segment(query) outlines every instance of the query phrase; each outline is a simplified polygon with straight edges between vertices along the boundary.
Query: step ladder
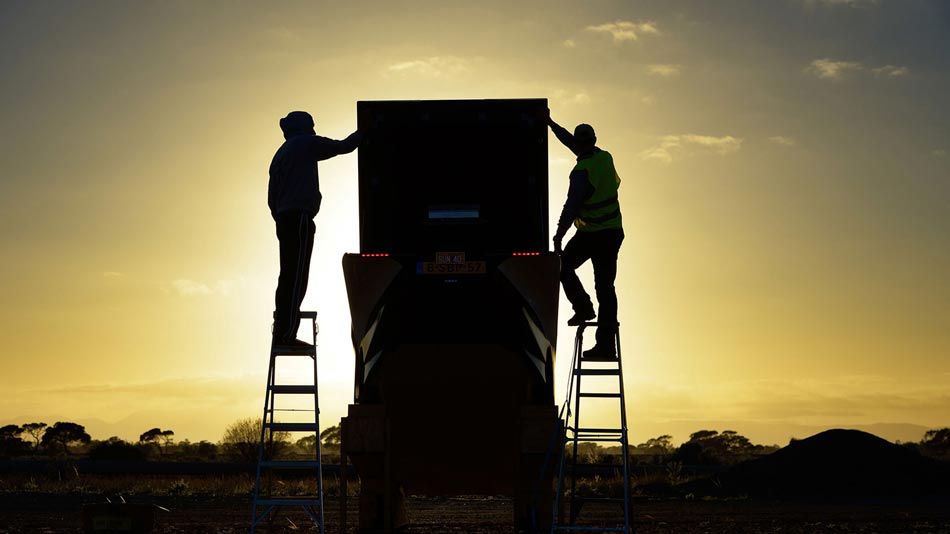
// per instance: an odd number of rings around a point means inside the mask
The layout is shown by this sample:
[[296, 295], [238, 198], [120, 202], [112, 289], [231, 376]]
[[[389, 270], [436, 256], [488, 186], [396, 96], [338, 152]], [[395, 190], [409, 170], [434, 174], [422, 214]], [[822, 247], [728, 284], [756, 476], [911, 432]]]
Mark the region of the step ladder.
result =
[[[560, 458], [551, 532], [619, 532], [628, 534], [632, 532], [630, 501], [631, 492], [630, 485], [629, 456], [619, 323], [615, 337], [617, 359], [605, 362], [584, 360], [583, 355], [583, 335], [586, 328], [597, 327], [598, 322], [587, 322], [577, 326], [567, 394], [559, 415], [564, 423], [563, 447]], [[585, 497], [576, 495], [578, 474], [615, 474], [619, 469], [623, 478], [623, 497]], [[584, 399], [616, 399], [619, 403], [619, 426], [615, 428], [582, 427], [580, 415]], [[623, 526], [578, 525], [578, 518], [584, 503], [614, 503], [622, 506]], [[583, 442], [594, 443], [620, 444], [621, 464], [578, 464], [578, 445]], [[617, 376], [617, 387], [616, 391], [586, 391], [582, 389], [583, 377]], [[563, 517], [565, 501], [569, 508], [567, 520]]]
[[[303, 311], [299, 313], [302, 320], [310, 320], [312, 324], [312, 347], [290, 349], [272, 346], [270, 356], [256, 471], [256, 479], [253, 491], [251, 533], [269, 516], [272, 521], [281, 507], [301, 507], [318, 528], [321, 534], [325, 534], [321, 441], [320, 435], [318, 380], [316, 349], [318, 326], [316, 321], [317, 313], [313, 311]], [[279, 432], [300, 432], [313, 433], [315, 437], [315, 451], [311, 458], [278, 460], [268, 457], [265, 451], [272, 450], [273, 436]], [[275, 496], [271, 494], [270, 480], [275, 471], [310, 471], [315, 479], [315, 494], [300, 496]], [[313, 384], [285, 385], [275, 383], [277, 360], [284, 357], [310, 357], [313, 361]], [[285, 396], [295, 397], [312, 396], [314, 409], [279, 408], [276, 405], [277, 398]], [[279, 422], [275, 420], [275, 412], [304, 412], [313, 414], [313, 420], [304, 422]], [[265, 477], [268, 483], [263, 487]]]

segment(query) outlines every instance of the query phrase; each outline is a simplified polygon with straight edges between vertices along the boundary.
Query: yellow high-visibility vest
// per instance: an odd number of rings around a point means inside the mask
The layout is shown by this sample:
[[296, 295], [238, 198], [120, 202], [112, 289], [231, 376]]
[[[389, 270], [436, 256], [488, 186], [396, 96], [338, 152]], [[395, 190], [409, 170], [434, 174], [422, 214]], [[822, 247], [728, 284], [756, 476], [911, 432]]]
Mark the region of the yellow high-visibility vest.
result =
[[590, 198], [586, 200], [574, 222], [577, 230], [587, 232], [618, 228], [622, 228], [622, 220], [618, 195], [619, 186], [621, 181], [614, 166], [612, 157], [609, 152], [602, 150], [586, 158], [579, 160], [574, 168], [575, 171], [585, 170], [589, 181], [593, 187], [594, 191]]

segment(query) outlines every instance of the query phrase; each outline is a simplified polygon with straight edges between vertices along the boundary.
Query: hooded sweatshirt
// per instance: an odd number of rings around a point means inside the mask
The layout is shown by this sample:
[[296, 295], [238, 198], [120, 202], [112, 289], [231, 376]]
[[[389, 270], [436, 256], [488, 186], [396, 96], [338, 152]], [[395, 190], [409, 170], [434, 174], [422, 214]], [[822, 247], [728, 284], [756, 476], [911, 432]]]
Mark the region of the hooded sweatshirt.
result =
[[289, 211], [301, 211], [313, 217], [318, 213], [322, 198], [319, 188], [318, 161], [325, 160], [337, 155], [352, 152], [359, 145], [359, 135], [355, 132], [343, 140], [335, 140], [316, 135], [312, 131], [289, 136], [277, 150], [272, 160], [269, 170], [268, 205], [273, 216]]

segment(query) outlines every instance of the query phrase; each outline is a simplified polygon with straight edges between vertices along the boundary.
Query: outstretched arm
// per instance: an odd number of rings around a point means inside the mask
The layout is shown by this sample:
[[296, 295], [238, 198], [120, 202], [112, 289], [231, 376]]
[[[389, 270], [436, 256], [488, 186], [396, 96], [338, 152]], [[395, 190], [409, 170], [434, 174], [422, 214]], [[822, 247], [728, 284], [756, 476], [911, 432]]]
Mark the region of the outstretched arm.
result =
[[576, 155], [578, 155], [575, 145], [574, 137], [569, 131], [558, 124], [548, 115], [548, 123], [557, 139], [566, 147]]
[[331, 158], [337, 155], [349, 153], [356, 149], [359, 145], [362, 139], [362, 133], [358, 130], [341, 140], [335, 140], [319, 136], [314, 136], [312, 143], [313, 152], [315, 159], [319, 161]]

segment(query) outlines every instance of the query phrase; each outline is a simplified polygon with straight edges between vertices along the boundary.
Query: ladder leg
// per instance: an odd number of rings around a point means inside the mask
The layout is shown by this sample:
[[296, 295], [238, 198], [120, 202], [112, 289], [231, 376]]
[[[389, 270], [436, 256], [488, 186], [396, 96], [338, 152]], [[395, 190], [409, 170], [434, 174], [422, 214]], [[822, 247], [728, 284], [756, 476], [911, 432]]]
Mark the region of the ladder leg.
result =
[[623, 486], [624, 498], [623, 507], [625, 532], [629, 533], [632, 532], [631, 515], [631, 495], [629, 465], [629, 444], [626, 410], [624, 379], [622, 364], [622, 358], [620, 337], [618, 324], [615, 334], [615, 341], [617, 353], [618, 379], [619, 383], [621, 427], [622, 431], [621, 438], [621, 448], [623, 456]]
[[313, 361], [313, 382], [315, 387], [313, 398], [314, 420], [316, 428], [315, 434], [316, 448], [317, 474], [317, 494], [319, 498], [319, 530], [320, 534], [325, 534], [324, 495], [322, 465], [322, 448], [319, 399], [319, 386], [317, 356], [317, 335], [318, 329], [316, 317], [312, 317], [312, 323], [313, 327], [312, 332], [312, 341], [314, 346]]
[[[580, 411], [581, 403], [579, 394], [581, 390], [582, 376], [580, 373], [576, 373], [574, 380], [574, 390], [572, 391], [575, 407], [573, 417], [574, 430], [573, 435], [573, 446], [571, 468], [571, 492], [569, 522], [570, 525], [575, 525], [579, 509], [580, 502], [576, 498], [578, 454], [579, 442], [579, 433], [577, 429], [581, 428], [580, 423]], [[573, 373], [582, 369], [583, 339], [584, 326], [580, 326], [577, 331], [575, 343], [575, 353]]]
[[264, 443], [266, 428], [265, 422], [269, 411], [272, 413], [271, 398], [271, 387], [274, 381], [275, 365], [275, 357], [272, 349], [269, 359], [267, 382], [265, 387], [264, 406], [261, 421], [261, 431], [258, 452], [258, 460], [255, 473], [255, 482], [253, 491], [251, 532], [254, 532], [256, 526], [262, 517], [258, 515], [258, 506], [257, 502], [260, 496], [261, 474], [261, 463], [264, 458]]
[[[300, 507], [314, 523], [320, 534], [326, 534], [322, 461], [322, 445], [320, 437], [318, 370], [316, 347], [318, 328], [315, 312], [304, 312], [306, 317], [312, 320], [312, 338], [313, 344], [311, 348], [289, 347], [279, 347], [272, 344], [271, 349], [258, 448], [258, 460], [255, 472], [250, 532], [255, 532], [257, 526], [266, 519], [271, 526], [278, 515], [286, 506]], [[276, 394], [299, 394], [310, 393], [310, 386], [306, 384], [276, 384], [276, 361], [278, 356], [309, 356], [313, 361], [313, 380], [312, 391], [314, 419], [312, 423], [286, 422], [276, 422]], [[277, 460], [271, 457], [276, 433], [284, 430], [292, 432], [311, 431], [315, 433], [314, 456], [312, 460]], [[315, 495], [306, 495], [290, 498], [275, 496], [272, 487], [274, 481], [273, 470], [282, 468], [302, 469], [316, 477], [314, 484]], [[262, 487], [266, 481], [267, 488]]]
[[[614, 341], [617, 347], [616, 368], [583, 368], [583, 330], [588, 326], [597, 326], [597, 323], [587, 323], [578, 326], [566, 399], [560, 415], [565, 425], [565, 430], [574, 433], [569, 437], [565, 435], [562, 443], [573, 446], [569, 460], [566, 454], [562, 454], [558, 477], [552, 533], [577, 531], [592, 532], [622, 532], [632, 534], [633, 526], [631, 474], [629, 442], [619, 329], [619, 322]], [[623, 506], [623, 526], [579, 526], [577, 522], [586, 498], [577, 496], [578, 460], [581, 439], [579, 429], [585, 428], [580, 423], [581, 396], [600, 398], [614, 397], [620, 401], [619, 413], [620, 423], [616, 429], [586, 429], [586, 437], [594, 443], [610, 441], [620, 443], [623, 498], [606, 498], [611, 502], [621, 502]], [[582, 392], [582, 378], [585, 374], [605, 376], [615, 374], [618, 378], [618, 389], [614, 392], [600, 392], [594, 391], [586, 393]], [[571, 498], [567, 499], [565, 478], [569, 476], [571, 480], [570, 486]], [[569, 521], [565, 524], [563, 506], [569, 502]], [[615, 363], [611, 360], [603, 363]], [[617, 472], [615, 467], [612, 472]]]

